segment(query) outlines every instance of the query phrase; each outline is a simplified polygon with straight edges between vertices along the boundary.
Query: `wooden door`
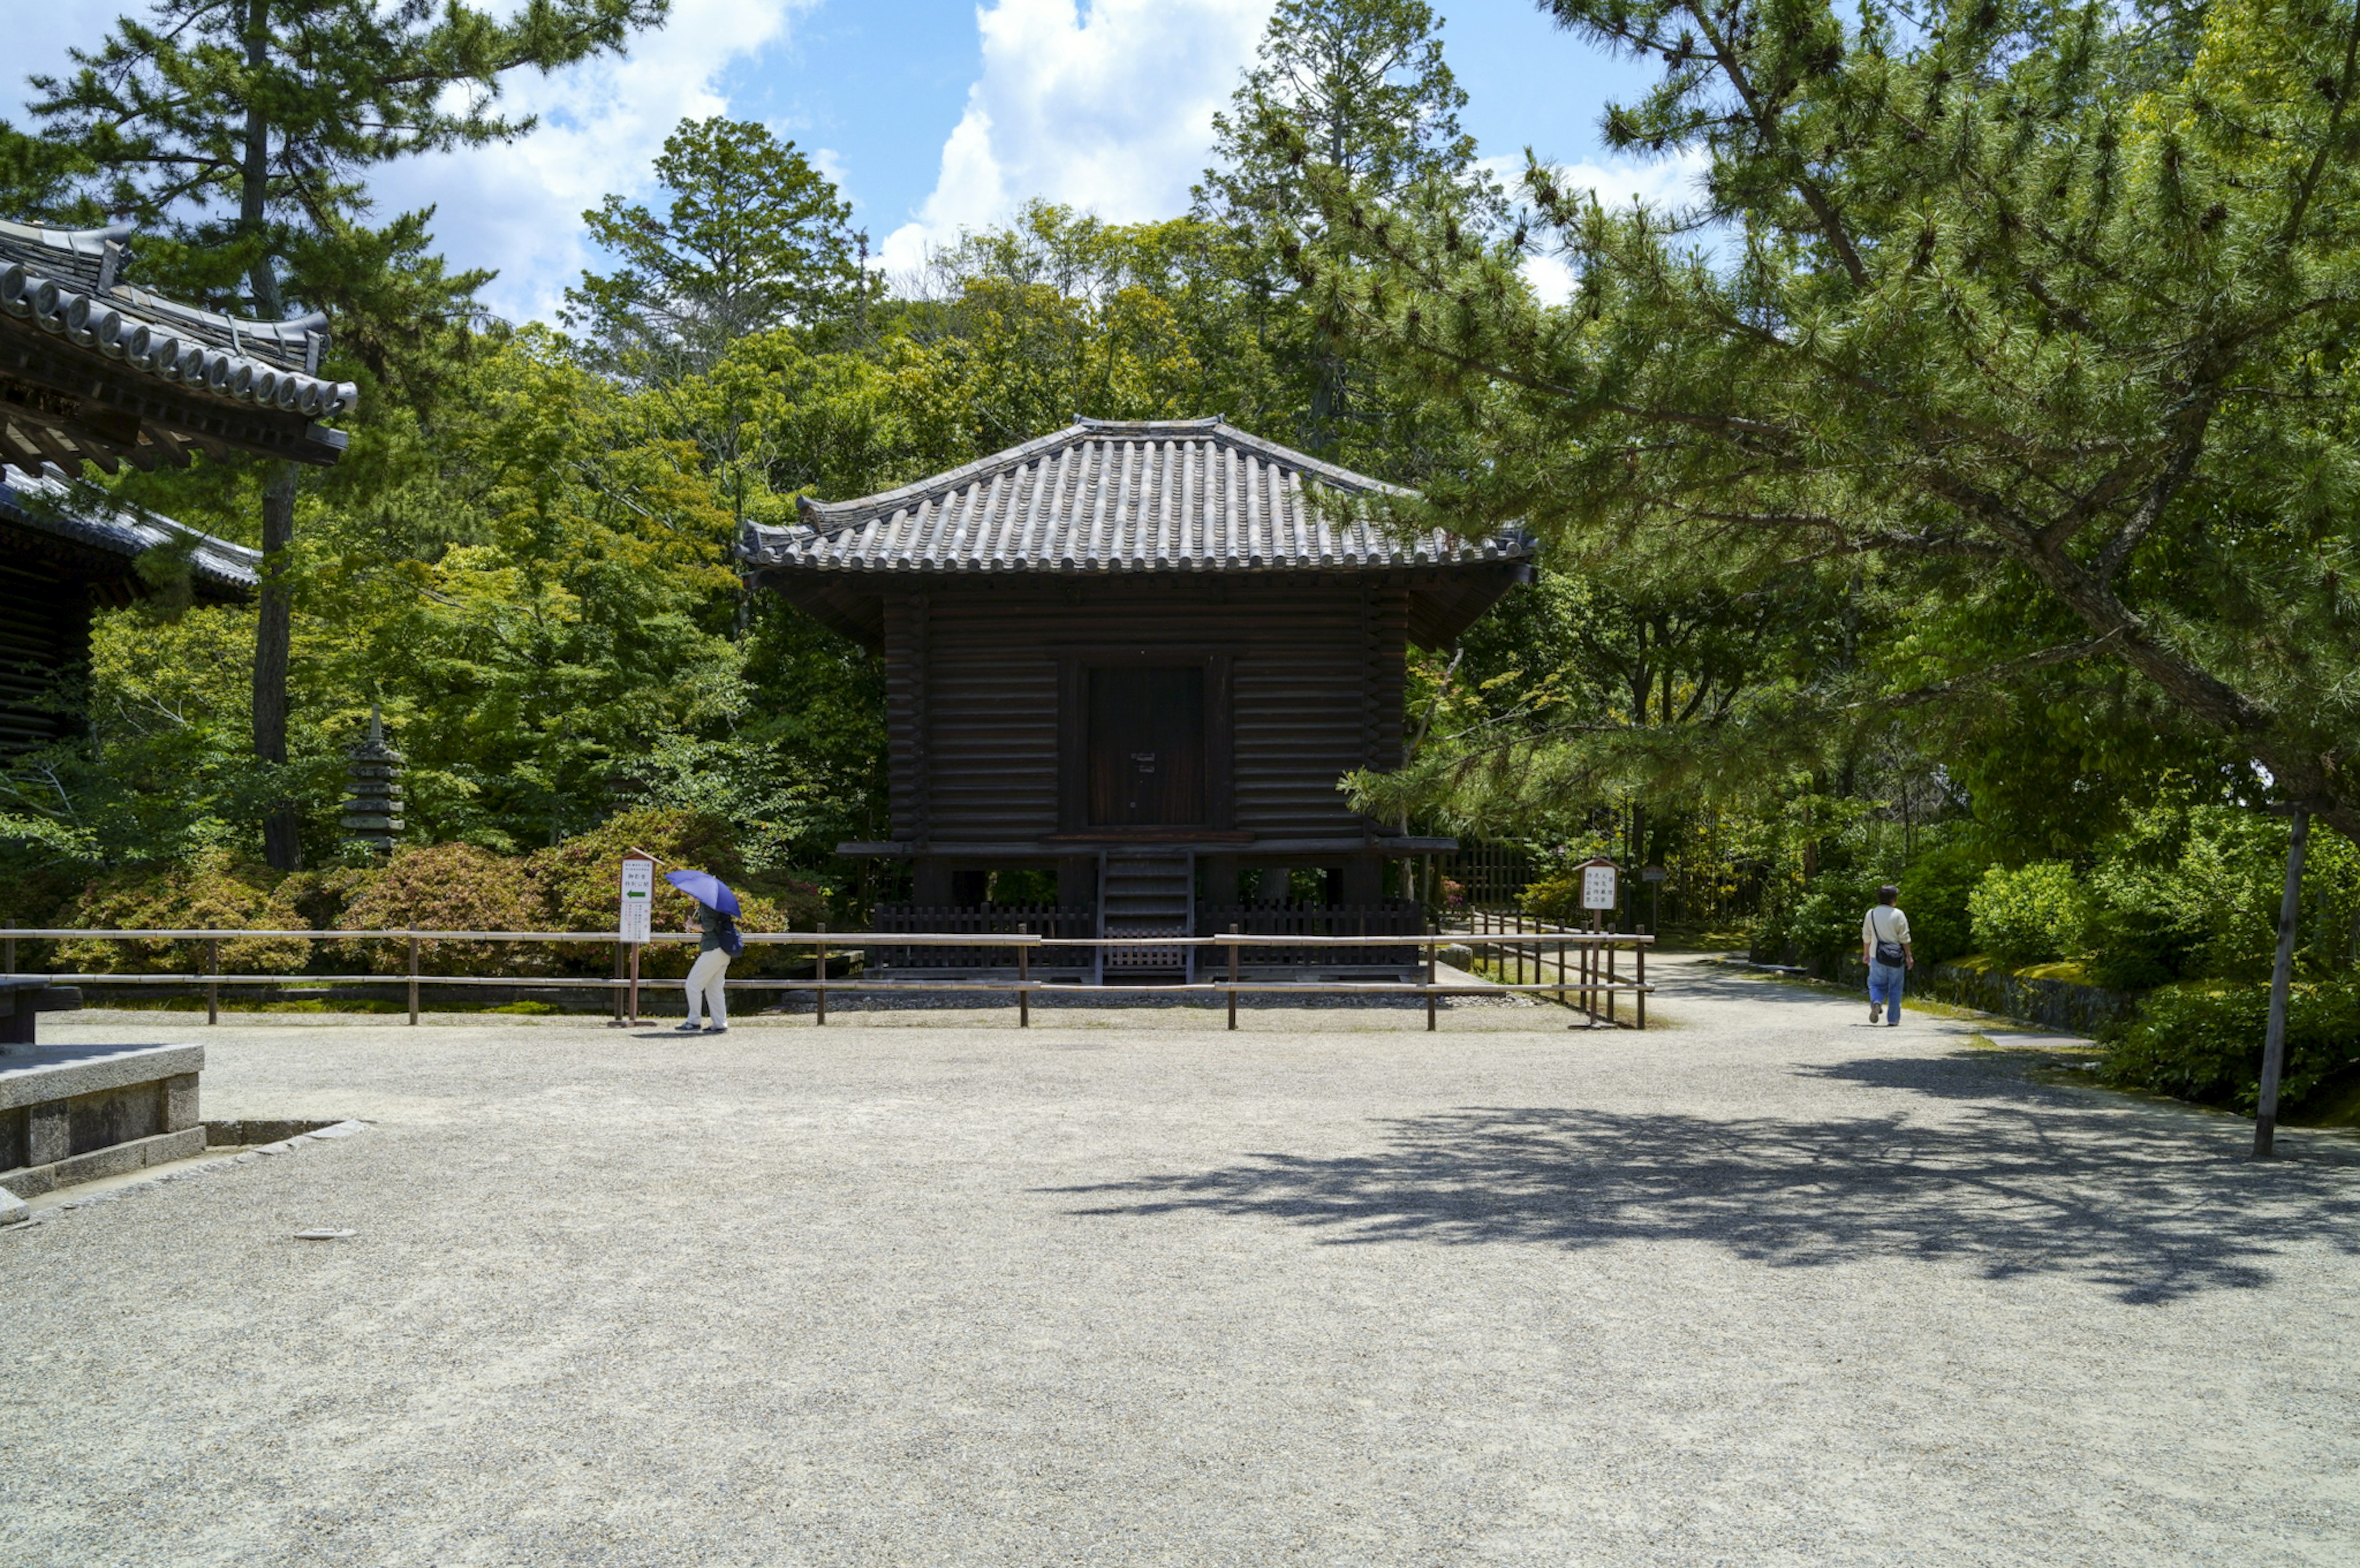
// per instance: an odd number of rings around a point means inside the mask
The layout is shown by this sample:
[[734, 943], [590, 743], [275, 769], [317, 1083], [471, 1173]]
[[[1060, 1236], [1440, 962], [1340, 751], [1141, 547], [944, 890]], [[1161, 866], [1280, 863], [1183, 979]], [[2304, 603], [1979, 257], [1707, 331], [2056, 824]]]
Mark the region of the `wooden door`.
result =
[[1089, 818], [1091, 826], [1202, 825], [1206, 821], [1204, 669], [1192, 668], [1121, 667], [1089, 670], [1087, 724]]

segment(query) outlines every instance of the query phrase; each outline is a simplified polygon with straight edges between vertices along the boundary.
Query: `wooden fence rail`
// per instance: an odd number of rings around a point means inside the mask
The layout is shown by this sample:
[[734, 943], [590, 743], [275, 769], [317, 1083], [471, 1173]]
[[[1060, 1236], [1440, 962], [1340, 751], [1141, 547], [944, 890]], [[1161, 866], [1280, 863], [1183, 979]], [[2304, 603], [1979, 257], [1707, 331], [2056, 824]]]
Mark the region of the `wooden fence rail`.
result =
[[[1325, 935], [1229, 931], [1209, 936], [1117, 938], [1014, 932], [745, 932], [747, 944], [812, 948], [815, 969], [812, 978], [731, 978], [728, 989], [813, 993], [817, 1024], [825, 1024], [826, 998], [836, 993], [987, 992], [1012, 996], [1027, 1026], [1032, 999], [1043, 995], [1137, 995], [1226, 996], [1232, 1029], [1240, 994], [1417, 996], [1426, 999], [1428, 1030], [1437, 1029], [1439, 998], [1513, 993], [1542, 995], [1585, 1012], [1590, 1027], [1616, 1026], [1615, 997], [1625, 993], [1634, 997], [1633, 1028], [1646, 1028], [1644, 955], [1652, 936], [1554, 929], [1426, 933], [1404, 942], [1403, 935]], [[616, 997], [616, 1022], [637, 1021], [638, 975], [621, 974], [623, 944], [617, 932], [537, 932], [426, 930], [323, 931], [0, 928], [0, 979], [40, 979], [61, 985], [205, 985], [210, 1022], [217, 1021], [220, 986], [398, 985], [407, 987], [410, 1023], [418, 1020], [421, 985], [609, 991]], [[486, 976], [428, 975], [420, 969], [421, 944], [442, 941], [605, 943], [617, 950], [617, 974], [612, 976]], [[1031, 978], [1031, 965], [1042, 949], [1143, 947], [1219, 949], [1228, 978], [1159, 985], [1079, 984]], [[226, 941], [291, 938], [333, 942], [388, 941], [407, 944], [406, 974], [227, 974], [219, 969], [219, 944]], [[203, 942], [207, 957], [203, 971], [176, 974], [16, 972], [16, 943], [24, 939]], [[1243, 980], [1240, 976], [1241, 955], [1251, 949], [1399, 951], [1408, 944], [1421, 951], [1425, 977], [1415, 982]], [[829, 979], [825, 968], [830, 951], [920, 947], [1014, 950], [1017, 978]], [[1517, 979], [1463, 985], [1438, 981], [1439, 950], [1453, 943], [1489, 948], [1516, 964]], [[1615, 954], [1628, 947], [1634, 961], [1629, 980], [1617, 975]], [[657, 932], [654, 942], [695, 942], [697, 934]], [[1556, 978], [1541, 979], [1544, 953]], [[1528, 952], [1535, 979], [1522, 979]]]

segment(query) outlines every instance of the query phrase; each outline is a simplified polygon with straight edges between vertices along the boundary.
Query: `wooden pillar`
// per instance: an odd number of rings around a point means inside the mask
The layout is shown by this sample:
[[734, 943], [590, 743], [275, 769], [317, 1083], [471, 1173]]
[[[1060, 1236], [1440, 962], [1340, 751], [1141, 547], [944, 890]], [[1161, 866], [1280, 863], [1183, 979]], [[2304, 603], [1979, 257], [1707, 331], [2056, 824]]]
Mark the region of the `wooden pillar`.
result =
[[912, 903], [924, 908], [945, 908], [954, 904], [953, 868], [949, 860], [942, 856], [920, 855], [912, 861]]
[[1057, 902], [1066, 908], [1087, 909], [1094, 906], [1098, 896], [1098, 861], [1092, 856], [1069, 855], [1061, 857], [1057, 864], [1058, 888]]

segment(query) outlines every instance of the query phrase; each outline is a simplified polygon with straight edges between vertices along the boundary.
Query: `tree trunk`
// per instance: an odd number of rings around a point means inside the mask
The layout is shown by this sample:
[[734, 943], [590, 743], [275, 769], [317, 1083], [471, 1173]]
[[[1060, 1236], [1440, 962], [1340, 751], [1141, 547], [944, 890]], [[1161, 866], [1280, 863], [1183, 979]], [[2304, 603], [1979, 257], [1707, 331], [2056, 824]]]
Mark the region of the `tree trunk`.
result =
[[[291, 463], [279, 460], [268, 464], [263, 492], [263, 551], [252, 691], [252, 723], [255, 756], [263, 763], [282, 767], [288, 759], [289, 681], [291, 622], [288, 554], [293, 535], [296, 471]], [[300, 866], [300, 816], [292, 801], [280, 798], [270, 806], [264, 822], [265, 858], [275, 870], [292, 871]]]

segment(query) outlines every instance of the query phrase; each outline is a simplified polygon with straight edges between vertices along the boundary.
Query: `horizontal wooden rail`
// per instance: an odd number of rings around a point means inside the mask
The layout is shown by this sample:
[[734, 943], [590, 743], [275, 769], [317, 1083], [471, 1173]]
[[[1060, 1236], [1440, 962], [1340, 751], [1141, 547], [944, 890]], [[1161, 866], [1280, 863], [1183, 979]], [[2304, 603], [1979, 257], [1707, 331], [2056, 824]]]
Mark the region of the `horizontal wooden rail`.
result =
[[[1604, 1000], [1607, 1024], [1615, 1024], [1612, 997], [1628, 993], [1637, 1001], [1636, 1028], [1645, 1028], [1644, 954], [1652, 935], [1560, 928], [1335, 936], [1232, 931], [1206, 936], [1056, 937], [1027, 932], [744, 932], [747, 944], [813, 948], [819, 958], [812, 979], [752, 977], [727, 981], [730, 990], [811, 992], [817, 1000], [816, 1022], [824, 1024], [830, 994], [913, 995], [934, 992], [980, 992], [1013, 996], [1028, 1028], [1030, 1002], [1037, 996], [1192, 996], [1227, 999], [1233, 1029], [1239, 995], [1416, 996], [1426, 999], [1428, 1030], [1435, 1029], [1439, 998], [1517, 994], [1554, 995], [1561, 1005], [1577, 993], [1593, 1028], [1600, 1022], [1598, 1004]], [[391, 985], [408, 989], [410, 1023], [418, 1022], [420, 988], [427, 985], [613, 993], [617, 1024], [639, 986], [666, 984], [639, 977], [634, 956], [629, 975], [452, 975], [425, 973], [419, 964], [421, 945], [436, 942], [573, 942], [625, 949], [618, 932], [485, 931], [400, 929], [358, 931], [126, 928], [0, 928], [2, 979], [49, 984], [205, 987], [209, 1022], [216, 1020], [222, 986], [342, 987]], [[1229, 977], [1168, 984], [1090, 984], [1032, 979], [1024, 964], [1032, 953], [1046, 949], [1227, 949]], [[399, 941], [409, 947], [408, 967], [395, 974], [225, 974], [218, 971], [219, 945], [232, 941]], [[18, 940], [204, 942], [209, 967], [202, 973], [13, 973]], [[825, 953], [866, 947], [1009, 949], [1020, 962], [1016, 978], [826, 978]], [[1241, 952], [1263, 948], [1416, 951], [1425, 980], [1244, 980], [1237, 968]], [[1440, 983], [1436, 970], [1441, 948], [1453, 945], [1551, 951], [1557, 979], [1524, 984], [1519, 957], [1517, 979], [1463, 985]], [[1612, 971], [1612, 953], [1632, 948], [1639, 968], [1627, 982]], [[653, 942], [686, 943], [701, 933], [651, 932]], [[1578, 978], [1567, 969], [1569, 953], [1586, 952]], [[1535, 976], [1544, 968], [1533, 953]]]
[[[1464, 932], [1328, 937], [1283, 934], [1223, 933], [1206, 936], [1051, 937], [1030, 933], [761, 932], [740, 932], [747, 944], [845, 947], [872, 946], [1122, 947], [1262, 947], [1394, 948], [1425, 946], [1529, 944], [1535, 933], [1492, 935]], [[617, 932], [539, 932], [403, 930], [95, 929], [0, 929], [0, 940], [66, 940], [241, 941], [287, 939], [328, 942], [357, 940], [519, 942], [616, 943], [622, 940]], [[1541, 933], [1550, 943], [1638, 945], [1654, 943], [1653, 935], [1565, 931]], [[696, 932], [655, 932], [650, 942], [684, 942], [701, 940]]]
[[[988, 979], [836, 979], [730, 977], [729, 990], [823, 991], [912, 995], [946, 990], [1094, 995], [1119, 992], [1160, 995], [1219, 995], [1228, 992], [1314, 992], [1322, 994], [1491, 995], [1506, 992], [1553, 992], [1565, 988], [1557, 984], [1480, 983], [1468, 986], [1394, 981], [1203, 981], [1131, 985]], [[406, 985], [413, 977], [406, 974], [354, 975], [93, 973], [0, 974], [0, 981], [40, 980], [58, 985], [279, 985], [307, 988], [363, 985]], [[545, 989], [617, 990], [628, 986], [628, 979], [574, 976], [466, 976], [421, 974], [415, 977], [421, 985]], [[1591, 988], [1653, 992], [1654, 985], [1624, 982]], [[642, 987], [682, 984], [678, 978], [639, 981]]]

